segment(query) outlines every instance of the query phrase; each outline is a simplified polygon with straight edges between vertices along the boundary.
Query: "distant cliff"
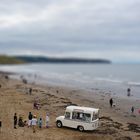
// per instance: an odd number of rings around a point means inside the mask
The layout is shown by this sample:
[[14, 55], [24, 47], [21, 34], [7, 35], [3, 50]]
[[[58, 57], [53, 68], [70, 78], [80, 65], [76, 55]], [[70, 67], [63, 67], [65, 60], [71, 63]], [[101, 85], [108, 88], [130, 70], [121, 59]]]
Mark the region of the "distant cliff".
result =
[[74, 58], [53, 58], [49, 57], [33, 56], [16, 56], [15, 58], [19, 60], [23, 61], [27, 63], [101, 63], [110, 64], [111, 62], [111, 61], [103, 59], [90, 59]]
[[14, 57], [2, 55], [0, 55], [0, 64], [21, 64], [26, 63], [24, 61]]
[[104, 59], [90, 59], [74, 58], [53, 58], [49, 57], [33, 56], [10, 56], [0, 55], [0, 64], [17, 64], [32, 63], [91, 63], [95, 64], [94, 63], [100, 64], [104, 63], [102, 64], [110, 64], [111, 62], [111, 61]]

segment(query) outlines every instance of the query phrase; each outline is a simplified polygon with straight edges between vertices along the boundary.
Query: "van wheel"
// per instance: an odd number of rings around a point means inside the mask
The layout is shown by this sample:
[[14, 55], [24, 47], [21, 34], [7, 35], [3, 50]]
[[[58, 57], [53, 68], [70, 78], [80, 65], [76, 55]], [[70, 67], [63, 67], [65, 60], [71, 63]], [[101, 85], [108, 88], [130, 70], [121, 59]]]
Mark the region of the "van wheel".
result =
[[82, 126], [78, 126], [78, 130], [81, 132], [85, 131], [84, 130], [84, 127]]
[[56, 124], [57, 127], [60, 128], [62, 127], [62, 122], [61, 121], [57, 121]]

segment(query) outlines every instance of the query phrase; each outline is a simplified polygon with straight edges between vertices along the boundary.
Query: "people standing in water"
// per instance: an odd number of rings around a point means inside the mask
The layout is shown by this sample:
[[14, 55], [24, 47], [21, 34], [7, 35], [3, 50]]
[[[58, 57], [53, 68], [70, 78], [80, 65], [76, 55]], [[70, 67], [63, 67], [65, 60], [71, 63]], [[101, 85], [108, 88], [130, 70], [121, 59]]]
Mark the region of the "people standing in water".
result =
[[36, 127], [37, 123], [36, 115], [34, 115], [32, 121], [33, 133], [37, 132], [36, 131]]
[[127, 90], [127, 95], [128, 97], [131, 96], [131, 89], [129, 87]]
[[48, 112], [46, 115], [46, 128], [50, 127], [49, 126], [49, 122], [50, 120]]
[[28, 126], [29, 128], [32, 124], [32, 120], [33, 116], [31, 112], [29, 112], [28, 119]]
[[113, 100], [112, 97], [109, 101], [110, 105], [111, 108], [113, 105]]
[[16, 125], [17, 127], [17, 122], [18, 118], [17, 120], [17, 114], [15, 112], [14, 117], [14, 129], [18, 129], [17, 128]]

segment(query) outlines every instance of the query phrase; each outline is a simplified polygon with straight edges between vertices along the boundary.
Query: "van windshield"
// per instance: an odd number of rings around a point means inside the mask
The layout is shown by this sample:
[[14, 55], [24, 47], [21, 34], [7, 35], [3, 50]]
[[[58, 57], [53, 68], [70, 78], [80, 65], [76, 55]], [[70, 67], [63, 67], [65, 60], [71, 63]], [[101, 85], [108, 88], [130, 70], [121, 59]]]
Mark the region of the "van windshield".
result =
[[99, 112], [97, 113], [93, 112], [92, 121], [93, 121], [99, 118]]
[[91, 120], [91, 114], [80, 112], [73, 112], [72, 115], [72, 119], [77, 120], [88, 122], [92, 121]]

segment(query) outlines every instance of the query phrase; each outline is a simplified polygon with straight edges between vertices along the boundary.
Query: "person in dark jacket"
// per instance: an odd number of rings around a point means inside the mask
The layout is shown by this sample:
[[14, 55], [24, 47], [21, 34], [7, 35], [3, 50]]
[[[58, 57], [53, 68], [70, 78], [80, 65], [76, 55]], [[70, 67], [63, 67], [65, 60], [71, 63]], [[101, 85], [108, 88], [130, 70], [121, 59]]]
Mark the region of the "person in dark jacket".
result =
[[15, 112], [14, 117], [14, 129], [17, 129], [17, 126], [16, 128], [17, 124], [17, 114]]
[[31, 112], [29, 112], [28, 119], [28, 126], [29, 128], [32, 124], [32, 120], [33, 116]]
[[29, 88], [29, 93], [31, 96], [32, 92], [32, 88]]
[[131, 113], [133, 114], [135, 109], [133, 105], [131, 108]]
[[109, 102], [110, 102], [110, 107], [114, 106], [113, 105], [113, 99], [111, 98]]

